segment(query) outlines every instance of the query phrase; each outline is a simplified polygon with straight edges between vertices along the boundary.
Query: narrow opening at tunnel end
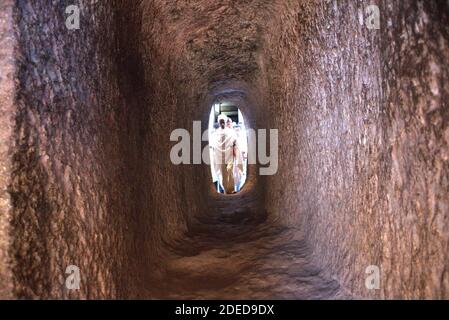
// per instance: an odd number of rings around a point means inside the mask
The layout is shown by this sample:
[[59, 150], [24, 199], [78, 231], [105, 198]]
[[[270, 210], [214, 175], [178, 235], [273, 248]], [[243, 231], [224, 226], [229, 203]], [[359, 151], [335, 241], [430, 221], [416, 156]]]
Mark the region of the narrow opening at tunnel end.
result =
[[208, 130], [209, 136], [208, 136], [210, 151], [210, 165], [212, 181], [217, 192], [223, 194], [233, 194], [239, 192], [244, 185], [247, 177], [247, 169], [248, 139], [245, 121], [242, 113], [238, 107], [232, 103], [228, 102], [217, 102], [212, 105], [209, 117]]

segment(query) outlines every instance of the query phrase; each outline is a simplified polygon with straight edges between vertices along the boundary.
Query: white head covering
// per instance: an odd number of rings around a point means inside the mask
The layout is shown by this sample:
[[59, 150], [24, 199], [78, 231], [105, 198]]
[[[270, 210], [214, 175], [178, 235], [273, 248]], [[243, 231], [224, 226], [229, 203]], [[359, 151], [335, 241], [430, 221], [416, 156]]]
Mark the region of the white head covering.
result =
[[225, 122], [225, 124], [227, 120], [227, 116], [223, 114], [220, 114], [218, 117], [217, 123], [218, 122], [219, 123], [222, 118]]

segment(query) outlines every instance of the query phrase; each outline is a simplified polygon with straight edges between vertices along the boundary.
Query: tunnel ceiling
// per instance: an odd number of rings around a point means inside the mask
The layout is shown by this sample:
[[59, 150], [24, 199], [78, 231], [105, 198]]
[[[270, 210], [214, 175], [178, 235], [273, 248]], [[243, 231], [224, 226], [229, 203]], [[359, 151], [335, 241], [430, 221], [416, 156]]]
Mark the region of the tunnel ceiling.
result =
[[160, 46], [170, 46], [176, 54], [180, 55], [179, 59], [186, 59], [192, 67], [189, 77], [199, 77], [210, 85], [229, 80], [239, 80], [243, 81], [251, 79], [258, 69], [257, 56], [262, 44], [262, 35], [267, 26], [266, 21], [273, 12], [274, 2], [258, 0], [250, 1], [233, 1], [227, 0], [214, 3], [209, 1], [176, 1], [158, 2], [156, 8], [160, 22], [159, 29], [165, 36], [160, 35], [163, 42]]

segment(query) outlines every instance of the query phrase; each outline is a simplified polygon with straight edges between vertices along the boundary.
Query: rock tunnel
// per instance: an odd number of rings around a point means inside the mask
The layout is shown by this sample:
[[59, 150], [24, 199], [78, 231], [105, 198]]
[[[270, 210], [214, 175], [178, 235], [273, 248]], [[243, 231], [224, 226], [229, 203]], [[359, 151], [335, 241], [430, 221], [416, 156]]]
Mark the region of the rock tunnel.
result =
[[[0, 4], [0, 211], [0, 297], [7, 299], [131, 299], [332, 299], [363, 298], [374, 299], [449, 298], [449, 24], [448, 1], [318, 1], [260, 0], [130, 1], [2, 0]], [[219, 98], [237, 104], [253, 129], [274, 128], [279, 132], [278, 169], [275, 175], [260, 176], [257, 164], [249, 166], [247, 183], [239, 194], [224, 196], [214, 192], [207, 164], [173, 165], [170, 161], [170, 133], [177, 128], [192, 128], [192, 121], [201, 121], [205, 130], [212, 102]], [[66, 289], [67, 266], [79, 267], [80, 287], [76, 290]], [[67, 6], [79, 6], [79, 29], [67, 28]], [[379, 287], [367, 287], [367, 270], [374, 265], [379, 272]], [[369, 27], [367, 6], [379, 8], [380, 26]]]

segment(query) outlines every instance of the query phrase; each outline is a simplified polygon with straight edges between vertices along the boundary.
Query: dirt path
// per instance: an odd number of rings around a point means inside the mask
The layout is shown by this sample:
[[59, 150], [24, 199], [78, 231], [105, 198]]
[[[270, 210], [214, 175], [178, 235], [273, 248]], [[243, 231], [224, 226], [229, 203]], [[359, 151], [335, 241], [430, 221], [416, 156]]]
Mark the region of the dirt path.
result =
[[152, 289], [151, 296], [166, 299], [290, 299], [329, 299], [342, 298], [338, 283], [325, 277], [320, 270], [310, 263], [308, 250], [298, 230], [279, 227], [272, 221], [267, 221], [267, 217], [256, 213], [255, 200], [249, 195], [236, 196], [219, 198], [209, 210], [214, 213], [200, 219], [184, 240], [174, 246], [168, 258], [168, 267], [159, 287]]

